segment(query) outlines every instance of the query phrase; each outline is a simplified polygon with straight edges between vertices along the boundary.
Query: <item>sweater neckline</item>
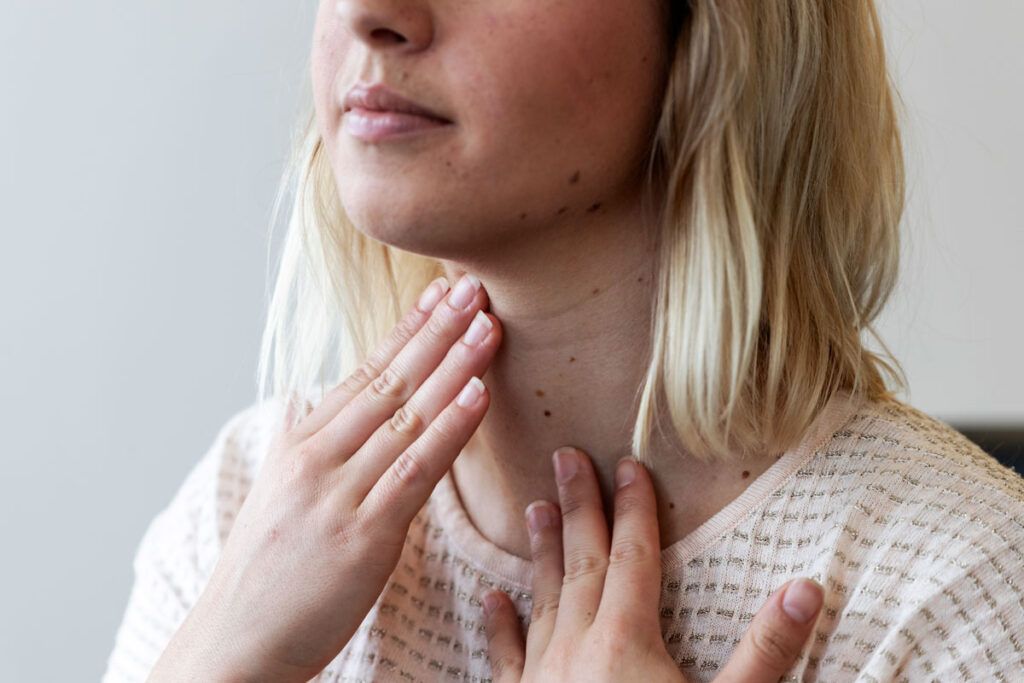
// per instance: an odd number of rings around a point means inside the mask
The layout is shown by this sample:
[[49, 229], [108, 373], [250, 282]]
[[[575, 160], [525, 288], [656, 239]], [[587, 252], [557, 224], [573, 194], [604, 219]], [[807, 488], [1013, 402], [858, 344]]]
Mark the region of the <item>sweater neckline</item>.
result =
[[[743, 518], [764, 504], [768, 497], [794, 476], [832, 437], [856, 412], [862, 403], [844, 389], [833, 394], [816, 416], [798, 444], [786, 452], [758, 477], [739, 495], [689, 534], [661, 549], [662, 573], [672, 572], [696, 557], [717, 539], [738, 525]], [[458, 492], [450, 469], [437, 484], [430, 508], [434, 508], [435, 522], [446, 534], [462, 559], [479, 570], [497, 577], [523, 591], [530, 591], [532, 561], [510, 553], [487, 539], [471, 521]]]

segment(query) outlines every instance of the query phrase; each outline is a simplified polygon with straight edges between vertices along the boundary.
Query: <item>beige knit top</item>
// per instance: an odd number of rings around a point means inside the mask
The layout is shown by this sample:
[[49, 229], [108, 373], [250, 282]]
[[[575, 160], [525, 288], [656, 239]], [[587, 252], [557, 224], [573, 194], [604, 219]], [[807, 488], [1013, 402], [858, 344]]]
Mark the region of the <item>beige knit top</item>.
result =
[[[822, 411], [799, 445], [782, 456], [733, 501], [689, 535], [664, 549], [660, 617], [667, 649], [689, 681], [710, 681], [721, 669], [768, 595], [793, 576], [812, 576], [825, 587], [825, 605], [802, 655], [783, 681], [1024, 681], [1024, 480], [943, 423], [900, 401], [857, 403], [840, 393]], [[402, 557], [389, 583], [353, 639], [314, 681], [490, 681], [480, 598], [486, 587], [497, 586], [511, 595], [525, 624], [530, 610], [530, 562], [497, 548], [470, 523], [449, 473], [412, 524]], [[135, 578], [103, 682], [142, 681], [203, 589], [280, 420], [281, 405], [263, 401], [236, 414], [226, 423], [168, 505], [151, 521], [134, 558]]]

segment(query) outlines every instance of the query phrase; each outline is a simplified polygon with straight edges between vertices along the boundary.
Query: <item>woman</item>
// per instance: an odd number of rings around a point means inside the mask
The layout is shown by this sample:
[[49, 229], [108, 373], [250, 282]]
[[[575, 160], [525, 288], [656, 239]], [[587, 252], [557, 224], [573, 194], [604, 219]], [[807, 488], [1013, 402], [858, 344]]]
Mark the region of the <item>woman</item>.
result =
[[[264, 341], [260, 402], [231, 419], [171, 503], [150, 526], [135, 559], [136, 581], [108, 670], [110, 680], [155, 668], [154, 679], [239, 677], [281, 680], [689, 680], [818, 680], [1014, 679], [1022, 662], [1024, 499], [1022, 482], [946, 425], [895, 399], [882, 374], [902, 385], [895, 371], [861, 342], [895, 285], [904, 184], [900, 140], [876, 11], [870, 2], [726, 0], [558, 2], [542, 1], [344, 0], [321, 3], [312, 42], [313, 113], [294, 159], [296, 198]], [[779, 614], [800, 575], [822, 584], [824, 606], [807, 603], [808, 638], [745, 635]], [[794, 653], [777, 671], [750, 669], [744, 651]], [[614, 491], [616, 465], [635, 455], [633, 481]]]

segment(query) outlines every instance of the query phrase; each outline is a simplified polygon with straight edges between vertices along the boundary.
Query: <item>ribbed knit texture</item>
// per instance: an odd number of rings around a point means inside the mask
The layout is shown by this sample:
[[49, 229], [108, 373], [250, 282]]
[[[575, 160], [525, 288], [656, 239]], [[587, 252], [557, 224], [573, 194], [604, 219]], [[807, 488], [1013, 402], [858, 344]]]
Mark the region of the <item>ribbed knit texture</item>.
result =
[[[793, 576], [812, 576], [826, 588], [825, 603], [813, 633], [784, 681], [1024, 681], [1024, 481], [947, 425], [900, 401], [857, 403], [840, 393], [826, 406], [797, 447], [787, 452], [735, 499], [695, 531], [662, 551], [663, 578], [659, 614], [667, 649], [689, 681], [710, 681], [723, 667], [767, 596]], [[469, 521], [449, 472], [412, 524], [402, 557], [387, 586], [354, 638], [314, 681], [490, 681], [480, 597], [489, 586], [510, 593], [525, 625], [529, 621], [531, 563], [491, 544]], [[135, 578], [103, 682], [143, 681], [203, 589], [280, 420], [281, 405], [266, 401], [239, 412], [226, 423], [170, 502], [151, 522], [134, 556]]]

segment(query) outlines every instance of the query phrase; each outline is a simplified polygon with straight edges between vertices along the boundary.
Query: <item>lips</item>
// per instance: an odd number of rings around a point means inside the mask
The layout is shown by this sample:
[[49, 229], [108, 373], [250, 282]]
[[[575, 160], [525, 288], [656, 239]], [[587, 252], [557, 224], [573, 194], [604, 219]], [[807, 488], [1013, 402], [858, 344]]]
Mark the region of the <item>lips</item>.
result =
[[401, 114], [410, 114], [427, 118], [442, 123], [451, 123], [450, 119], [427, 107], [400, 95], [383, 84], [378, 83], [369, 85], [365, 84], [358, 84], [349, 91], [343, 103], [345, 113], [355, 109], [360, 109], [375, 112], [393, 112]]

